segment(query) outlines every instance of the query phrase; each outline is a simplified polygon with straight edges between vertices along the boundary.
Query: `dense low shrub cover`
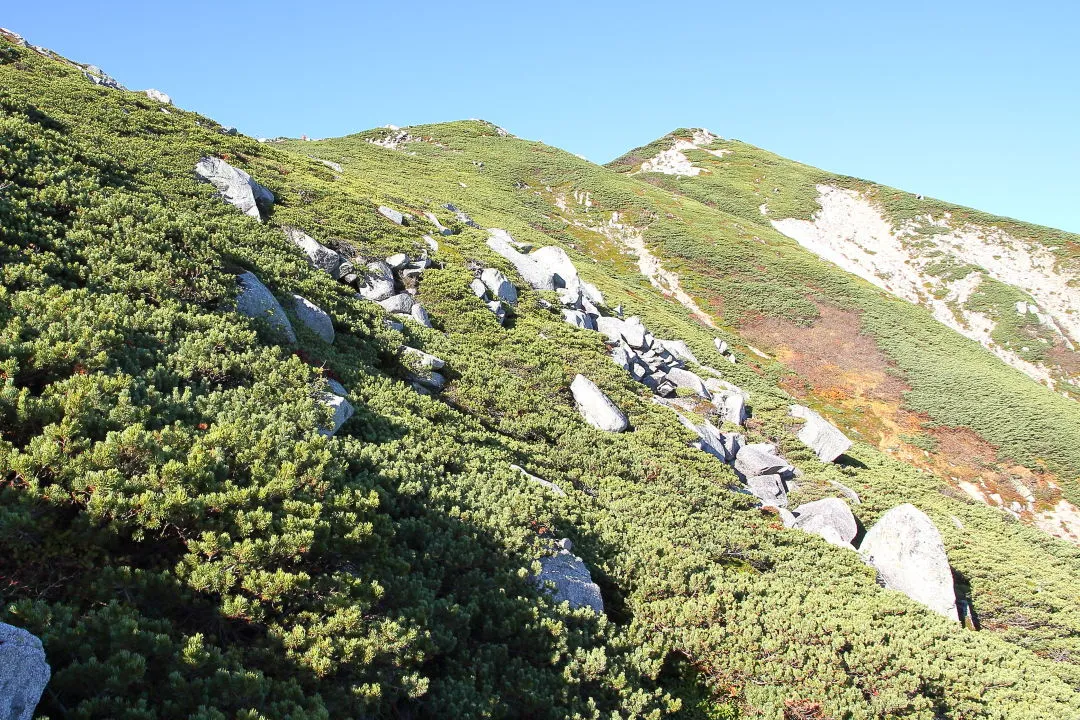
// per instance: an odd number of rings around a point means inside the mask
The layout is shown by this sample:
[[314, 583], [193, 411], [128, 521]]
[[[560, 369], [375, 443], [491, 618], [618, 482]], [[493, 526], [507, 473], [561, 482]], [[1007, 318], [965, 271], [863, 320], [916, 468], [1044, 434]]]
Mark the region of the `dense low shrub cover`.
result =
[[[933, 479], [859, 444], [846, 465], [824, 466], [789, 433], [785, 394], [747, 365], [730, 368], [730, 378], [754, 393], [755, 438], [774, 438], [805, 470], [806, 500], [837, 479], [859, 488], [864, 525], [898, 502], [914, 502], [931, 514], [945, 537], [953, 564], [989, 632], [963, 629], [880, 587], [858, 557], [791, 530], [735, 492], [731, 470], [688, 445], [690, 435], [609, 360], [597, 335], [568, 327], [525, 292], [512, 322], [503, 330], [467, 289], [470, 260], [510, 268], [484, 247], [485, 233], [454, 222], [441, 203], [460, 203], [484, 226], [506, 227], [523, 241], [564, 244], [585, 276], [663, 335], [680, 336], [707, 358], [712, 337], [614, 253], [590, 258], [584, 239], [550, 216], [544, 186], [589, 188], [597, 207], [663, 215], [685, 201], [548, 147], [504, 136], [480, 121], [409, 130], [434, 140], [409, 144], [410, 155], [368, 144], [380, 131], [322, 143], [263, 144], [223, 133], [211, 120], [128, 93], [90, 85], [71, 67], [0, 42], [0, 208], [0, 618], [41, 636], [54, 674], [38, 711], [53, 718], [582, 717], [782, 717], [786, 708], [816, 706], [832, 718], [1059, 718], [1080, 710], [1080, 620], [1075, 599], [1078, 551], [982, 508], [945, 497]], [[308, 265], [279, 227], [299, 226], [325, 242], [371, 255], [422, 248], [425, 223], [395, 227], [374, 212], [384, 202], [415, 213], [431, 208], [461, 234], [439, 238], [441, 267], [427, 272], [419, 292], [436, 328], [383, 329], [380, 310]], [[298, 325], [298, 346], [279, 346], [270, 328], [235, 312], [236, 272], [250, 269], [281, 297], [300, 292], [333, 315], [338, 339], [329, 347]], [[556, 606], [528, 580], [547, 537], [570, 537], [604, 592], [606, 617]], [[265, 225], [234, 211], [191, 171], [205, 153], [226, 157], [275, 192], [278, 201]], [[590, 376], [629, 413], [634, 431], [612, 437], [592, 430], [576, 414], [566, 387], [578, 371]], [[420, 396], [402, 382], [395, 352], [403, 340], [447, 360], [451, 385], [441, 398]], [[343, 382], [358, 413], [332, 439], [317, 433], [328, 412], [317, 400], [327, 375]], [[557, 499], [509, 468], [512, 462], [561, 485], [569, 495]], [[726, 217], [700, 206], [695, 232], [725, 232]], [[343, 163], [340, 174], [307, 156]]]

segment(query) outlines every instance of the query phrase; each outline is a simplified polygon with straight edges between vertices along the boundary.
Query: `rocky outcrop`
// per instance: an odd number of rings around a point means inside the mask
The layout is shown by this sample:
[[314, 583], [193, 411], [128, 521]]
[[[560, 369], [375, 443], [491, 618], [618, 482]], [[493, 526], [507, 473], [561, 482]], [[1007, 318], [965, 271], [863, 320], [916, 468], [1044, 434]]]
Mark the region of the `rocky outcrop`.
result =
[[332, 319], [328, 314], [316, 305], [305, 298], [293, 294], [293, 309], [298, 319], [326, 343], [333, 343], [335, 335]]
[[479, 228], [479, 225], [466, 213], [451, 203], [447, 203], [443, 207], [451, 212], [455, 214], [456, 219], [463, 224], [475, 228]]
[[813, 410], [801, 405], [790, 405], [790, 414], [805, 421], [797, 434], [800, 440], [810, 447], [823, 462], [832, 462], [850, 448], [852, 443], [841, 431]]
[[293, 228], [285, 228], [286, 236], [305, 253], [310, 263], [315, 267], [325, 272], [337, 281], [342, 275], [352, 271], [352, 268], [339, 253], [323, 245], [299, 229]]
[[588, 607], [598, 614], [604, 611], [603, 601], [599, 586], [592, 581], [591, 574], [581, 558], [571, 554], [572, 545], [569, 540], [564, 539], [558, 544], [558, 548], [555, 552], [540, 559], [541, 571], [534, 579], [538, 588], [549, 593], [557, 603], [568, 602], [572, 609]]
[[689, 389], [695, 394], [700, 397], [707, 400], [712, 397], [703, 380], [697, 374], [679, 367], [671, 367], [666, 374], [666, 378], [678, 387]]
[[857, 522], [847, 503], [837, 498], [827, 498], [799, 506], [794, 512], [795, 518], [792, 527], [821, 536], [832, 544], [849, 548], [858, 531]]
[[152, 88], [143, 91], [145, 95], [151, 99], [166, 105], [172, 105], [173, 103], [171, 97], [167, 94], [161, 91]]
[[629, 425], [626, 415], [601, 391], [597, 385], [584, 376], [579, 374], [575, 378], [570, 387], [573, 396], [578, 410], [584, 419], [591, 425], [600, 430], [608, 432], [620, 432], [626, 430]]
[[941, 535], [931, 520], [921, 511], [911, 504], [904, 504], [888, 510], [865, 535], [859, 549], [860, 554], [876, 569], [886, 588], [897, 590], [951, 620], [959, 621], [953, 579]]
[[0, 622], [0, 720], [31, 720], [38, 702], [51, 676], [51, 671], [40, 639], [26, 630]]
[[217, 190], [220, 197], [246, 214], [261, 221], [263, 212], [267, 211], [274, 201], [274, 197], [271, 192], [253, 180], [249, 174], [232, 166], [220, 158], [208, 156], [202, 158], [195, 166], [196, 175], [201, 179], [212, 184]]
[[320, 398], [323, 404], [330, 408], [333, 412], [329, 426], [320, 428], [319, 432], [325, 436], [334, 436], [341, 427], [354, 413], [354, 408], [345, 397], [349, 391], [336, 380], [330, 379], [326, 382], [330, 391], [322, 394]]
[[436, 228], [440, 235], [446, 236], [454, 234], [452, 230], [443, 226], [437, 216], [430, 212], [425, 212], [424, 215]]
[[265, 320], [276, 329], [291, 343], [296, 343], [296, 336], [291, 324], [284, 310], [276, 298], [264, 284], [251, 272], [244, 272], [236, 278], [241, 288], [237, 300], [237, 310], [248, 317]]

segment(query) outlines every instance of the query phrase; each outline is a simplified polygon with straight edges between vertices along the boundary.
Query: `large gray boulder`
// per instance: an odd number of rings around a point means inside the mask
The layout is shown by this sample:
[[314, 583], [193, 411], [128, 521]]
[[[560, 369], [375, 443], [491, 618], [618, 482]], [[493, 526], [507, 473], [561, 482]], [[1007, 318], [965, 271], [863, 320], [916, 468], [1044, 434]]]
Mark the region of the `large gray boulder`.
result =
[[787, 461], [778, 454], [774, 446], [767, 443], [756, 443], [743, 446], [739, 451], [735, 459], [734, 466], [735, 470], [745, 478], [751, 478], [755, 476], [792, 473], [794, 469]]
[[640, 318], [635, 315], [622, 321], [620, 326], [621, 338], [629, 347], [640, 350], [647, 349], [648, 345], [646, 338], [648, 332]]
[[358, 287], [359, 294], [365, 299], [377, 302], [384, 300], [392, 296], [395, 290], [395, 284], [393, 272], [389, 265], [382, 261], [374, 261], [367, 264], [363, 284]]
[[860, 554], [876, 569], [886, 588], [897, 590], [951, 620], [959, 621], [953, 579], [941, 535], [931, 520], [921, 511], [911, 504], [902, 504], [887, 511], [865, 535], [859, 549]]
[[497, 299], [510, 304], [516, 303], [518, 299], [518, 294], [516, 289], [503, 273], [497, 269], [493, 268], [485, 268], [481, 274], [480, 279], [483, 284], [490, 292], [493, 298]]
[[487, 243], [489, 247], [514, 265], [518, 272], [534, 289], [543, 290], [556, 290], [554, 274], [539, 262], [531, 257], [520, 252], [512, 243], [512, 238], [506, 231], [496, 228], [492, 228]]
[[765, 505], [783, 508], [787, 507], [787, 492], [781, 476], [777, 474], [767, 474], [747, 478], [746, 483], [748, 490]]
[[858, 530], [857, 522], [847, 503], [838, 498], [828, 498], [800, 505], [794, 512], [796, 519], [792, 526], [807, 532], [817, 534], [834, 544], [850, 548]]
[[669, 353], [683, 362], [688, 362], [696, 364], [700, 364], [697, 358], [684, 341], [680, 340], [658, 340], [659, 344]]
[[24, 629], [0, 622], [0, 720], [31, 720], [37, 704], [51, 676], [51, 672], [40, 639]]
[[470, 284], [470, 289], [477, 298], [486, 301], [488, 297], [488, 289], [484, 282], [478, 278], [474, 278]]
[[564, 322], [579, 328], [595, 331], [596, 327], [595, 321], [593, 317], [579, 310], [565, 309], [561, 311]]
[[265, 320], [278, 330], [291, 343], [296, 343], [295, 333], [284, 310], [274, 295], [259, 280], [252, 272], [245, 272], [237, 277], [240, 288], [237, 304], [238, 311], [249, 317]]
[[699, 425], [680, 414], [678, 416], [680, 423], [698, 435], [698, 439], [695, 444], [698, 449], [713, 455], [723, 462], [727, 462], [730, 460], [725, 443], [724, 435], [717, 428], [707, 421]]
[[326, 343], [333, 343], [336, 335], [331, 317], [319, 307], [305, 298], [294, 294], [292, 298], [294, 311], [298, 319]]
[[567, 288], [573, 290], [579, 289], [581, 285], [576, 268], [564, 250], [555, 246], [547, 246], [533, 251], [528, 257], [538, 263], [551, 274], [555, 288]]
[[797, 434], [798, 438], [812, 449], [823, 462], [832, 462], [850, 448], [852, 443], [841, 431], [813, 410], [801, 405], [790, 405], [790, 414], [805, 421]]
[[265, 211], [274, 203], [274, 197], [271, 192], [253, 180], [249, 174], [232, 166], [220, 158], [208, 156], [202, 158], [195, 166], [196, 175], [203, 180], [209, 182], [217, 189], [219, 196], [246, 214], [261, 221], [262, 217], [261, 210]]
[[594, 427], [600, 430], [608, 432], [620, 432], [626, 430], [629, 425], [626, 415], [601, 391], [597, 385], [584, 376], [579, 374], [575, 378], [570, 387], [573, 396], [578, 410], [585, 420]]
[[624, 320], [614, 317], [599, 317], [595, 319], [598, 331], [604, 335], [609, 342], [616, 343], [621, 342], [624, 325]]
[[329, 427], [320, 428], [319, 432], [326, 436], [333, 436], [340, 428], [354, 413], [354, 408], [345, 397], [348, 391], [345, 387], [335, 380], [329, 378], [327, 382], [329, 392], [322, 393], [320, 400], [333, 411]]
[[302, 231], [296, 228], [285, 228], [286, 236], [305, 253], [313, 266], [327, 273], [336, 280], [341, 278], [341, 268], [344, 258], [337, 252], [323, 245]]
[[698, 396], [705, 399], [711, 399], [711, 394], [700, 377], [691, 371], [681, 368], [673, 367], [666, 374], [667, 379], [677, 386], [692, 390]]
[[412, 296], [407, 293], [399, 293], [383, 300], [378, 301], [381, 306], [388, 312], [392, 313], [409, 314], [415, 302]]
[[740, 425], [744, 424], [747, 418], [746, 401], [744, 396], [739, 393], [725, 391], [723, 394], [714, 396], [713, 401], [723, 416], [724, 421]]
[[603, 601], [599, 587], [592, 580], [591, 575], [581, 558], [570, 553], [571, 546], [569, 540], [563, 540], [557, 553], [540, 558], [541, 572], [535, 577], [536, 587], [550, 593], [555, 601], [560, 603], [566, 600], [573, 609], [589, 607], [599, 614], [603, 612]]

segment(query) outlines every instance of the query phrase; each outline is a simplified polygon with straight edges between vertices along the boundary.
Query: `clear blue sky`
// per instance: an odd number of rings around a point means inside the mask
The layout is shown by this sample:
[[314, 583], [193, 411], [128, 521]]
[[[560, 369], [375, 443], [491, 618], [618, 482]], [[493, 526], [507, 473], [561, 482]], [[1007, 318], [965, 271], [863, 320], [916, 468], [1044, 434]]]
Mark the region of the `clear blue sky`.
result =
[[725, 137], [738, 138], [800, 161], [1009, 216], [1080, 232], [1080, 5], [1067, 0], [1014, 2], [917, 1], [680, 3], [590, 2], [286, 2], [278, 0], [218, 2], [42, 2], [7, 2], [0, 23], [75, 60], [97, 64], [132, 89], [155, 87], [171, 94], [178, 106], [198, 111], [253, 136], [337, 136], [389, 123], [403, 125], [476, 117], [491, 120], [516, 133], [604, 162], [680, 126], [704, 126]]

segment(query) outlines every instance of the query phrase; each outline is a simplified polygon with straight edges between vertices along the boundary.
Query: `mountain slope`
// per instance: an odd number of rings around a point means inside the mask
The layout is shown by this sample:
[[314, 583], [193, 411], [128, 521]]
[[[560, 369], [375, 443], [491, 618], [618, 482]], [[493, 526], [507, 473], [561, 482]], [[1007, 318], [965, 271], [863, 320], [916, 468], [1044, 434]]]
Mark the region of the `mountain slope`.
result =
[[[1072, 349], [1077, 293], [1077, 236], [1000, 218], [807, 167], [737, 141], [721, 140], [707, 131], [678, 130], [611, 163], [612, 168], [733, 215], [741, 232], [771, 246], [784, 244], [779, 229], [816, 254], [931, 312], [935, 319], [983, 344], [1001, 359], [1071, 397], [1077, 356]], [[1077, 425], [1077, 409], [1071, 403], [1037, 391], [950, 334], [926, 324], [927, 315], [880, 299], [834, 271], [796, 269], [789, 264], [776, 269], [790, 284], [788, 306], [779, 310], [738, 301], [731, 319], [746, 336], [771, 349], [795, 375], [787, 383], [802, 386], [798, 394], [825, 402], [844, 413], [882, 448], [930, 469], [977, 499], [998, 504], [1065, 537], [1077, 539], [1075, 507], [1057, 500], [1055, 485], [1076, 504], [1077, 458], [1053, 439], [1059, 430]], [[836, 342], [855, 321], [890, 362], [878, 364], [888, 379], [856, 377], [866, 347]], [[727, 283], [712, 285], [715, 297], [728, 297], [740, 291]], [[837, 383], [838, 372], [817, 372], [821, 366], [845, 369], [854, 375]], [[731, 277], [729, 256], [714, 262]], [[839, 309], [854, 309], [855, 315], [838, 315]], [[831, 307], [810, 307], [820, 299]], [[708, 256], [704, 247], [691, 259]], [[763, 266], [750, 273], [769, 274]], [[774, 301], [776, 291], [761, 294]], [[1043, 425], [1039, 417], [1056, 418]]]
[[[783, 367], [756, 357], [733, 331], [744, 312], [812, 320], [819, 307], [774, 278], [791, 276], [821, 283], [820, 303], [842, 298], [890, 331], [893, 315], [986, 372], [986, 391], [1031, 402], [1034, 432], [1067, 418], [1072, 403], [1003, 368], [978, 346], [942, 330], [927, 314], [827, 267], [770, 229], [757, 239], [729, 214], [476, 121], [376, 132], [319, 142], [257, 143], [198, 116], [125, 91], [93, 85], [74, 67], [0, 39], [0, 258], [4, 264], [0, 301], [0, 577], [0, 618], [41, 636], [54, 674], [38, 711], [54, 717], [781, 717], [798, 711], [830, 717], [1066, 718], [1080, 708], [1080, 618], [1074, 596], [1080, 551], [988, 508], [942, 492], [943, 483], [858, 438], [843, 464], [824, 463], [793, 436]], [[791, 529], [742, 492], [731, 467], [689, 445], [697, 438], [611, 359], [599, 334], [572, 327], [489, 246], [487, 227], [505, 228], [520, 242], [563, 248], [586, 280], [660, 336], [682, 339], [704, 363], [721, 363], [713, 339], [735, 344], [740, 361], [721, 373], [751, 394], [748, 439], [773, 441], [803, 473], [792, 503], [836, 494], [834, 482], [857, 488], [859, 520], [868, 528], [890, 507], [910, 501], [926, 511], [942, 534], [960, 592], [983, 630], [959, 626], [879, 584], [855, 553]], [[449, 228], [416, 290], [435, 327], [388, 327], [384, 310], [312, 265], [282, 228], [298, 228], [352, 258], [421, 253], [436, 230], [425, 211]], [[569, 537], [603, 593], [606, 615], [556, 604], [529, 579], [554, 538]], [[239, 272], [255, 273], [283, 302], [299, 293], [332, 315], [336, 340], [325, 344], [289, 309], [297, 343], [238, 311]], [[264, 223], [235, 210], [192, 172], [204, 156], [216, 156], [248, 172], [277, 198]], [[632, 432], [604, 434], [582, 422], [568, 388], [578, 372], [594, 380], [629, 416]], [[505, 328], [468, 288], [476, 267], [501, 267], [522, 294]], [[436, 397], [415, 392], [398, 351], [403, 342], [446, 360], [447, 387]], [[326, 378], [339, 380], [357, 413], [332, 436], [324, 434]], [[1055, 469], [1074, 462], [1065, 446], [1031, 435]], [[398, 226], [379, 213], [380, 204], [414, 214], [414, 223]], [[559, 486], [556, 496], [512, 468], [515, 464]], [[444, 203], [463, 207], [481, 227], [464, 224]], [[686, 292], [666, 293], [675, 271]], [[719, 250], [725, 273], [709, 263]]]

